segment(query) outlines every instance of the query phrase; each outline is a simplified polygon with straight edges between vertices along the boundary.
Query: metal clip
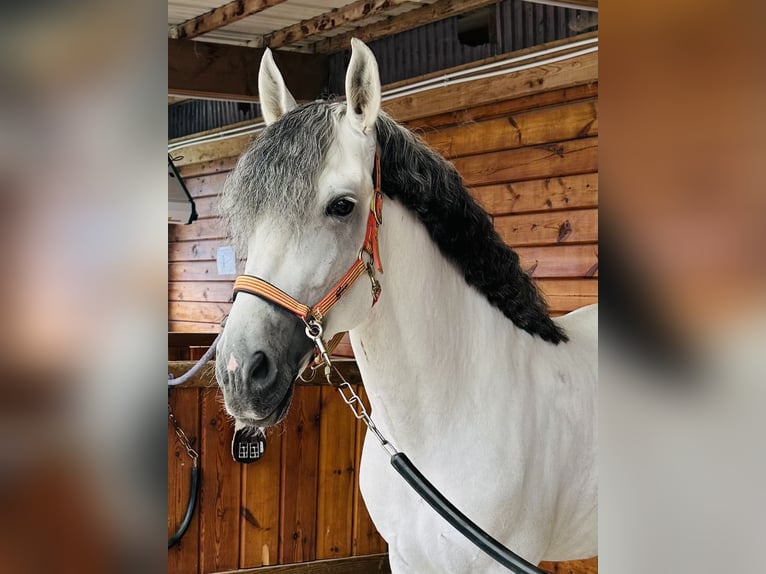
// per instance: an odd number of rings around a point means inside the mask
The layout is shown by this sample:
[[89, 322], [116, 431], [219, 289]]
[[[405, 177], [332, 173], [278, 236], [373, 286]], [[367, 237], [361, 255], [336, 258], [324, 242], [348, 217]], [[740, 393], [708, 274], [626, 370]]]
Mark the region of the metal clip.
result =
[[314, 319], [310, 319], [306, 324], [305, 334], [313, 341], [318, 351], [319, 355], [322, 359], [324, 363], [324, 370], [325, 376], [329, 378], [329, 374], [332, 364], [327, 350], [323, 340], [322, 339], [323, 329], [321, 323]]
[[382, 290], [379, 282], [376, 277], [374, 267], [369, 261], [366, 265], [366, 269], [371, 283], [371, 289], [373, 301], [373, 305], [377, 302], [380, 296]]

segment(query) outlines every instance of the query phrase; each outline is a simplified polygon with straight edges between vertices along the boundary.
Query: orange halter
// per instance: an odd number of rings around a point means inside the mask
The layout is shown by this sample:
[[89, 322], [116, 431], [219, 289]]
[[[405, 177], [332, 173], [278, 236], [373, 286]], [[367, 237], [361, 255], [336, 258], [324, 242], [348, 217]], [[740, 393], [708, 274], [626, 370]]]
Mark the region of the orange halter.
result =
[[[312, 332], [321, 334], [321, 325], [329, 310], [334, 306], [353, 283], [366, 272], [370, 278], [372, 289], [372, 306], [377, 302], [381, 291], [380, 285], [375, 276], [375, 270], [382, 272], [382, 265], [380, 260], [378, 244], [378, 232], [382, 217], [382, 197], [380, 187], [381, 176], [379, 155], [376, 150], [375, 161], [375, 186], [369, 212], [364, 242], [357, 258], [345, 274], [319, 302], [310, 307], [300, 302], [264, 279], [249, 275], [239, 275], [234, 282], [234, 296], [241, 292], [252, 294], [277, 305], [299, 317]], [[336, 334], [327, 346], [327, 352], [331, 353], [340, 341], [345, 333]]]

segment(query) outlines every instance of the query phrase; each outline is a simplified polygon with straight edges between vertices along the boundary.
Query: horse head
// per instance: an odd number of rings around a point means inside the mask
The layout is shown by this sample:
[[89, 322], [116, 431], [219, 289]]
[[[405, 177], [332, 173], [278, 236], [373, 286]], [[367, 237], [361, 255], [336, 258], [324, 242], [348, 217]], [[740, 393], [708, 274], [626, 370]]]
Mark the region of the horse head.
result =
[[[220, 213], [240, 253], [246, 253], [245, 275], [261, 278], [309, 307], [324, 297], [357, 259], [365, 236], [374, 191], [373, 176], [376, 148], [375, 124], [380, 110], [381, 92], [377, 63], [370, 49], [355, 39], [345, 81], [346, 103], [315, 102], [299, 106], [289, 92], [269, 50], [264, 53], [259, 73], [259, 92], [262, 111], [267, 126], [231, 172], [221, 198]], [[296, 377], [310, 360], [314, 343], [305, 335], [306, 325], [298, 316], [263, 298], [240, 292], [235, 298], [217, 349], [216, 376], [223, 393], [226, 409], [240, 426], [268, 427], [284, 419], [290, 403]], [[360, 324], [370, 312], [372, 295], [369, 281], [358, 281], [351, 285], [323, 320], [325, 338]]]

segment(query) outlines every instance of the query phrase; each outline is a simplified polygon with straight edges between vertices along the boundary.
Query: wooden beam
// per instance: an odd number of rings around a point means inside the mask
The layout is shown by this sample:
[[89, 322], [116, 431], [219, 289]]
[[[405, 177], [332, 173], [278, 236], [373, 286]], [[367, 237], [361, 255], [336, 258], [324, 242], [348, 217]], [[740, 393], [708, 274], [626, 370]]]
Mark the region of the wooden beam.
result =
[[210, 346], [215, 338], [217, 334], [205, 333], [188, 333], [168, 332], [168, 347], [175, 347]]
[[264, 36], [264, 45], [272, 48], [276, 48], [287, 45], [316, 34], [329, 31], [341, 26], [382, 13], [410, 0], [357, 0], [357, 1], [342, 7], [327, 12], [315, 17], [284, 28]]
[[355, 37], [367, 42], [419, 27], [428, 23], [438, 21], [495, 3], [496, 0], [437, 0], [436, 2], [397, 16], [390, 17], [385, 20], [320, 41], [314, 47], [315, 53], [330, 54], [345, 50], [350, 47], [351, 38]]
[[[598, 53], [588, 53], [554, 63], [540, 64], [530, 68], [496, 76], [488, 80], [479, 79], [463, 83], [458, 86], [450, 85], [435, 88], [427, 91], [389, 100], [383, 102], [382, 108], [401, 124], [427, 115], [436, 115], [504, 101], [511, 97], [515, 98], [598, 81]], [[543, 61], [548, 57], [540, 56], [539, 60]], [[544, 43], [539, 49], [547, 47]]]
[[390, 572], [387, 554], [379, 554], [366, 556], [328, 560], [321, 560], [305, 563], [276, 566], [260, 567], [256, 569], [245, 569], [217, 573], [221, 574], [385, 574]]
[[[258, 101], [257, 76], [264, 49], [250, 48], [185, 40], [174, 40], [168, 39], [168, 94], [243, 101]], [[274, 58], [290, 90], [297, 100], [313, 100], [321, 93], [328, 81], [328, 57], [321, 55], [286, 53], [274, 53]]]
[[220, 6], [171, 28], [170, 33], [173, 39], [191, 39], [222, 27], [262, 11], [270, 7], [280, 4], [286, 0], [234, 0], [224, 5]]

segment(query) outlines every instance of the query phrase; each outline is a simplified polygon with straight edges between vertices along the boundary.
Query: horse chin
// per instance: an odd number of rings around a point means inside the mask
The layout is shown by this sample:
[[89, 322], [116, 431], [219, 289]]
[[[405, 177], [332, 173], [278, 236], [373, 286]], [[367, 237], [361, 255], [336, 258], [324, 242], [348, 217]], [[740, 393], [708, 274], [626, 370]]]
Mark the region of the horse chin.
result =
[[286, 394], [271, 414], [266, 419], [268, 424], [260, 426], [272, 426], [277, 424], [283, 420], [287, 416], [294, 392], [295, 385], [293, 381], [288, 387]]
[[237, 412], [233, 412], [227, 408], [235, 421], [235, 428], [255, 428], [264, 429], [278, 424], [287, 416], [292, 400], [294, 392], [294, 384], [292, 381], [287, 387], [284, 395], [270, 413], [265, 416], [261, 417], [254, 416], [253, 411]]

